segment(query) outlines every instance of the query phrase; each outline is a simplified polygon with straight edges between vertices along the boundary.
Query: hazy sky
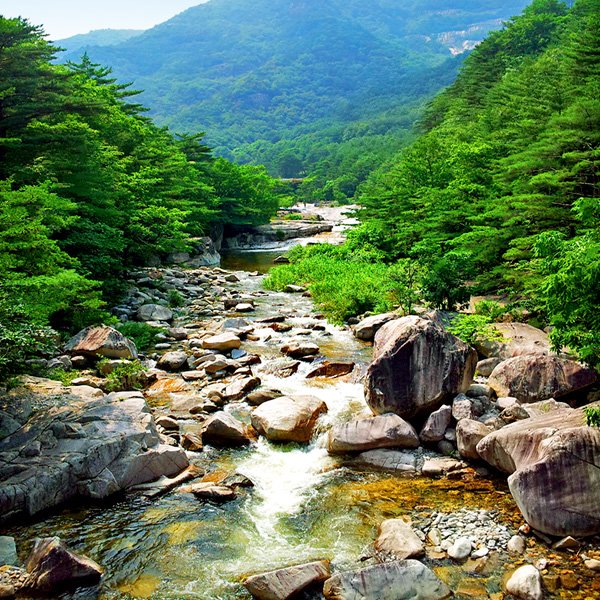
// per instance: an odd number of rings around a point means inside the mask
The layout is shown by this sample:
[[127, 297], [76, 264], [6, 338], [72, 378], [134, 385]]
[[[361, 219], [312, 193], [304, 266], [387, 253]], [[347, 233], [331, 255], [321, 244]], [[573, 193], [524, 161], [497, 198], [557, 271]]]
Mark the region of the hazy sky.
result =
[[147, 29], [170, 18], [188, 8], [202, 3], [207, 0], [42, 0], [0, 0], [0, 15], [7, 17], [23, 16], [33, 24], [42, 26], [51, 39], [56, 40], [98, 29]]

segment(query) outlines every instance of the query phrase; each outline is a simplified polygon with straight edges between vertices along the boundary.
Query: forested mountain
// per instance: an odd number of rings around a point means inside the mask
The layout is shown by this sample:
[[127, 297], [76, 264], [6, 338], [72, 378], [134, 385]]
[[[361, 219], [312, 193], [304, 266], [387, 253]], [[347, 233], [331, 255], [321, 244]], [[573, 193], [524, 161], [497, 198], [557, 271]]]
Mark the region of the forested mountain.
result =
[[42, 30], [21, 19], [0, 18], [0, 267], [0, 371], [8, 351], [14, 361], [15, 349], [36, 345], [28, 334], [32, 327], [51, 323], [64, 329], [76, 328], [109, 316], [101, 310], [102, 300], [114, 299], [122, 286], [125, 270], [144, 263], [150, 256], [185, 249], [193, 236], [205, 235], [215, 226], [228, 223], [251, 224], [267, 222], [280, 205], [273, 181], [261, 167], [238, 166], [223, 159], [214, 159], [199, 136], [174, 136], [153, 124], [126, 85], [117, 84], [108, 69], [86, 60], [64, 66], [53, 64], [55, 48], [44, 39]]
[[117, 45], [142, 34], [143, 30], [126, 29], [120, 30], [106, 29], [92, 31], [86, 34], [81, 34], [56, 41], [56, 45], [61, 48], [78, 56], [82, 55], [88, 47], [96, 47]]
[[[328, 266], [329, 272], [347, 272], [349, 263], [357, 263], [351, 277], [341, 278], [338, 288], [323, 293], [328, 302], [338, 297], [337, 318], [391, 302], [410, 303], [422, 297], [435, 306], [451, 309], [465, 301], [473, 293], [503, 293], [512, 299], [514, 311], [526, 313], [553, 328], [552, 336], [558, 347], [568, 346], [591, 364], [600, 364], [600, 90], [600, 0], [577, 0], [571, 9], [558, 0], [534, 0], [521, 16], [512, 20], [504, 30], [491, 33], [466, 60], [458, 80], [432, 102], [422, 121], [422, 136], [373, 174], [360, 193], [363, 223], [344, 248], [333, 251], [334, 263]], [[317, 264], [315, 282], [323, 282], [323, 259], [331, 260], [331, 250], [305, 250], [293, 276], [306, 281]], [[358, 280], [370, 271], [371, 281]], [[391, 266], [373, 270], [372, 264]]]
[[[244, 162], [265, 163], [275, 175], [296, 176], [316, 169], [320, 172], [320, 183], [343, 176], [348, 166], [359, 160], [366, 174], [387, 153], [403, 146], [422, 100], [453, 81], [461, 61], [460, 52], [481, 40], [490, 29], [499, 27], [502, 21], [521, 11], [527, 0], [496, 1], [369, 0], [213, 0], [191, 9], [129, 41], [112, 47], [87, 49], [93, 61], [111, 66], [120, 81], [131, 81], [144, 92], [141, 98], [155, 121], [176, 131], [206, 131], [208, 141], [218, 152]], [[351, 196], [361, 175], [357, 169], [349, 180], [337, 182], [334, 190]], [[77, 61], [77, 52], [66, 56]]]

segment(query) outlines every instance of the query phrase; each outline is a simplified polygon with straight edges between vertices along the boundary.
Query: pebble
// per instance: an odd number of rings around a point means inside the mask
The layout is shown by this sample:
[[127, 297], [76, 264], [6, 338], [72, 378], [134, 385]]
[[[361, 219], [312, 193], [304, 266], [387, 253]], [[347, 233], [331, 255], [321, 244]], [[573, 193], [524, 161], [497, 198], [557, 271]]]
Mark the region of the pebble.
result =
[[453, 559], [459, 561], [468, 558], [471, 553], [472, 549], [472, 543], [468, 538], [462, 537], [455, 541], [453, 545], [448, 549], [448, 555]]

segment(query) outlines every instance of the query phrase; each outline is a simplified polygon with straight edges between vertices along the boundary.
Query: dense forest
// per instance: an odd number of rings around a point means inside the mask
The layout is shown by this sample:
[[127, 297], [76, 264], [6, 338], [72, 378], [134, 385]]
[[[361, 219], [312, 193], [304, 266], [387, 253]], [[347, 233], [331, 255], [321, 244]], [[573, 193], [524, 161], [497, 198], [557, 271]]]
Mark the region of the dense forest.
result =
[[[521, 11], [528, 0], [494, 1], [469, 0], [453, 1], [415, 0], [409, 3], [386, 0], [305, 0], [297, 3], [286, 0], [214, 0], [187, 11], [131, 40], [109, 47], [99, 47], [94, 36], [84, 46], [93, 61], [111, 66], [120, 80], [132, 81], [144, 91], [141, 97], [155, 122], [177, 131], [206, 132], [206, 141], [220, 154], [241, 163], [264, 164], [274, 176], [307, 178], [300, 190], [301, 198], [343, 201], [354, 196], [358, 186], [382, 162], [412, 141], [412, 126], [426, 100], [454, 80], [464, 54], [504, 20]], [[69, 50], [63, 57], [78, 61], [83, 50]], [[63, 44], [72, 49], [72, 39]]]
[[581, 358], [595, 365], [600, 361], [600, 227], [599, 149], [600, 135], [600, 1], [577, 0], [571, 9], [557, 0], [535, 0], [520, 16], [511, 20], [502, 31], [493, 32], [467, 59], [457, 80], [433, 101], [420, 122], [421, 133], [416, 141], [373, 174], [359, 192], [363, 222], [341, 249], [320, 247], [295, 251], [292, 265], [273, 272], [269, 285], [276, 287], [292, 280], [311, 284], [312, 291], [334, 318], [341, 320], [364, 310], [383, 310], [399, 304], [408, 311], [421, 298], [440, 308], [453, 309], [467, 301], [471, 294], [502, 294], [511, 301], [505, 309], [494, 303], [483, 303], [481, 319], [497, 318], [508, 311], [534, 320], [541, 325], [551, 325], [554, 344], [577, 350]]
[[153, 124], [135, 99], [136, 92], [114, 80], [108, 69], [93, 63], [85, 56], [80, 63], [54, 64], [56, 50], [44, 37], [41, 29], [21, 19], [0, 18], [0, 257], [2, 276], [0, 283], [0, 360], [16, 366], [16, 348], [32, 353], [51, 332], [42, 328], [50, 325], [68, 332], [110, 317], [103, 309], [106, 300], [115, 300], [123, 286], [126, 269], [145, 263], [151, 257], [187, 248], [191, 240], [227, 223], [256, 224], [268, 221], [281, 203], [275, 182], [261, 167], [239, 166], [211, 154], [199, 135], [174, 136]]

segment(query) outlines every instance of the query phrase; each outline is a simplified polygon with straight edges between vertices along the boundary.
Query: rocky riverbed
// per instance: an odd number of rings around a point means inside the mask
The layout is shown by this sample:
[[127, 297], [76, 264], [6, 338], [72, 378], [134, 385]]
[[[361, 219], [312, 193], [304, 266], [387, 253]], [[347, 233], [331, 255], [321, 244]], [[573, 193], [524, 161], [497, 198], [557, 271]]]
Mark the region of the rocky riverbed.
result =
[[[562, 447], [573, 435], [555, 437], [575, 417], [568, 405], [543, 398], [529, 404], [498, 395], [486, 377], [470, 382], [475, 366], [471, 349], [454, 355], [453, 376], [432, 364], [426, 381], [398, 379], [381, 386], [381, 374], [397, 356], [391, 349], [406, 331], [422, 361], [424, 348], [444, 347], [444, 334], [417, 318], [398, 324], [391, 315], [359, 324], [354, 332], [327, 324], [300, 289], [286, 295], [263, 291], [259, 274], [208, 268], [186, 269], [145, 269], [131, 274], [131, 293], [114, 312], [123, 319], [143, 320], [160, 330], [153, 350], [139, 357], [145, 369], [129, 384], [142, 390], [108, 391], [106, 373], [132, 361], [138, 352], [109, 332], [84, 331], [53, 364], [78, 370], [70, 386], [31, 377], [5, 395], [0, 452], [3, 467], [0, 488], [6, 534], [18, 542], [0, 578], [8, 586], [32, 575], [20, 570], [34, 537], [60, 536], [71, 548], [95, 560], [105, 572], [92, 598], [203, 598], [286, 597], [295, 592], [306, 598], [326, 598], [353, 598], [360, 580], [362, 598], [405, 598], [400, 579], [419, 591], [416, 597], [501, 598], [511, 589], [514, 597], [594, 598], [600, 591], [598, 538], [554, 536], [532, 531], [521, 515], [501, 472], [529, 472], [535, 461], [521, 457], [519, 447], [494, 440], [494, 456], [512, 457], [508, 468], [482, 462], [480, 441], [541, 419], [557, 419], [546, 447]], [[425, 386], [431, 399], [435, 385], [442, 389], [438, 407], [415, 404]], [[167, 307], [172, 289], [186, 300], [180, 309]], [[390, 405], [389, 388], [396, 400], [411, 391], [403, 408]], [[106, 356], [101, 372], [95, 365], [97, 356]], [[374, 360], [370, 342], [377, 335]], [[420, 329], [428, 342], [420, 347]], [[517, 343], [515, 330], [507, 345]]]

